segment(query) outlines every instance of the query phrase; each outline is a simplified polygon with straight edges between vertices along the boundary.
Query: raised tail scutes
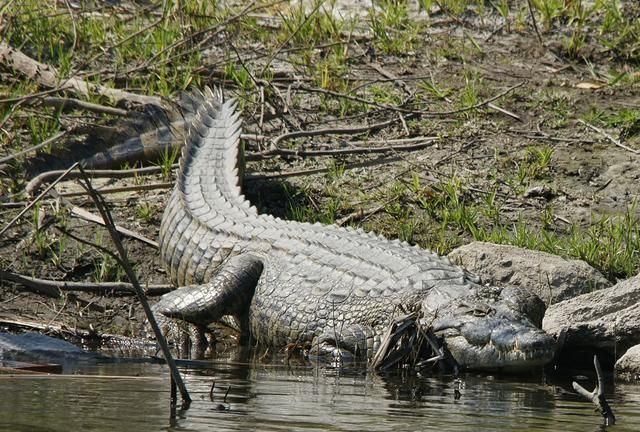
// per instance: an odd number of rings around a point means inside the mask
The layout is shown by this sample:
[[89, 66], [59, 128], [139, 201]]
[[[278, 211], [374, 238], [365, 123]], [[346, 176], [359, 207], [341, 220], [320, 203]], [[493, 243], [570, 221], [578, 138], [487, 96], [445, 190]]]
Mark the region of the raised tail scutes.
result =
[[255, 216], [257, 212], [244, 198], [240, 189], [239, 171], [241, 162], [240, 145], [241, 123], [234, 99], [223, 101], [222, 90], [206, 88], [202, 94], [195, 89], [193, 98], [201, 101], [189, 128], [179, 167], [177, 182], [177, 188], [180, 193], [180, 198], [189, 212], [205, 223], [216, 215], [229, 216], [236, 220], [249, 216]]

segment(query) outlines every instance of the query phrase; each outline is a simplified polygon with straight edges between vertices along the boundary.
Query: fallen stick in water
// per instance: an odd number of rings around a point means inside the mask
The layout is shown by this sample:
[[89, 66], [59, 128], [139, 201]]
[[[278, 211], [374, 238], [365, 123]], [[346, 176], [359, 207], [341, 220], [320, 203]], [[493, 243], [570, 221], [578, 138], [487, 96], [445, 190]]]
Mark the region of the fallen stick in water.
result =
[[603, 417], [605, 426], [614, 425], [616, 420], [614, 414], [604, 396], [604, 386], [601, 368], [597, 356], [594, 355], [594, 362], [597, 378], [597, 385], [591, 393], [576, 382], [572, 382], [572, 386], [576, 392], [592, 402]]

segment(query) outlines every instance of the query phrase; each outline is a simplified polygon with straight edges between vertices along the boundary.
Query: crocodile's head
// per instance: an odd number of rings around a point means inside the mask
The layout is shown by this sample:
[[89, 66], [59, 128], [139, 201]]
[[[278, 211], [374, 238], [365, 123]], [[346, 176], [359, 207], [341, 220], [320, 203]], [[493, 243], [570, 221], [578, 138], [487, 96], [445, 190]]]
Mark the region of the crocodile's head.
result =
[[503, 288], [481, 287], [471, 295], [462, 291], [448, 290], [444, 292], [436, 288], [432, 289], [422, 305], [424, 316], [421, 321], [422, 325], [430, 326], [435, 334], [442, 337], [448, 350], [461, 369], [511, 369], [515, 370], [544, 365], [552, 359], [555, 346], [554, 339], [539, 328], [546, 308], [541, 299], [518, 288]]

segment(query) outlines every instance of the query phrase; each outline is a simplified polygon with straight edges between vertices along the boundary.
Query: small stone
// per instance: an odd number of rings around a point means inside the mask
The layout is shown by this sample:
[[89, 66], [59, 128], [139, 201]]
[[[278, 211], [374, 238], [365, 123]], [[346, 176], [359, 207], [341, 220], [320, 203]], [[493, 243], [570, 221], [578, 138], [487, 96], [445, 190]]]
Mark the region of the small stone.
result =
[[616, 375], [620, 378], [629, 380], [640, 381], [640, 345], [635, 345], [627, 350], [625, 354], [616, 362], [615, 367]]

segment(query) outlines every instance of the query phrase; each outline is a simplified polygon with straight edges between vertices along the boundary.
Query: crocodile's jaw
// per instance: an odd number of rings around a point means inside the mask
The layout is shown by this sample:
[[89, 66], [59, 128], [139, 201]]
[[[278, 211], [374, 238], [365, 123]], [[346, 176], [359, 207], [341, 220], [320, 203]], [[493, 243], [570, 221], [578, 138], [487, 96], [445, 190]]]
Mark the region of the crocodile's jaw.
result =
[[468, 295], [454, 292], [437, 292], [437, 297], [427, 297], [423, 303], [422, 308], [424, 315], [422, 322], [433, 330], [435, 334], [443, 338], [447, 349], [462, 369], [524, 369], [543, 365], [551, 361], [554, 355], [555, 340], [539, 328], [545, 308], [544, 303], [536, 296], [520, 288], [503, 288], [483, 287]]
[[461, 369], [483, 370], [521, 370], [534, 367], [543, 366], [553, 359], [555, 342], [553, 338], [536, 327], [510, 322], [499, 319], [486, 319], [482, 322], [467, 322], [456, 328], [442, 329], [435, 334], [443, 336], [446, 348]]

